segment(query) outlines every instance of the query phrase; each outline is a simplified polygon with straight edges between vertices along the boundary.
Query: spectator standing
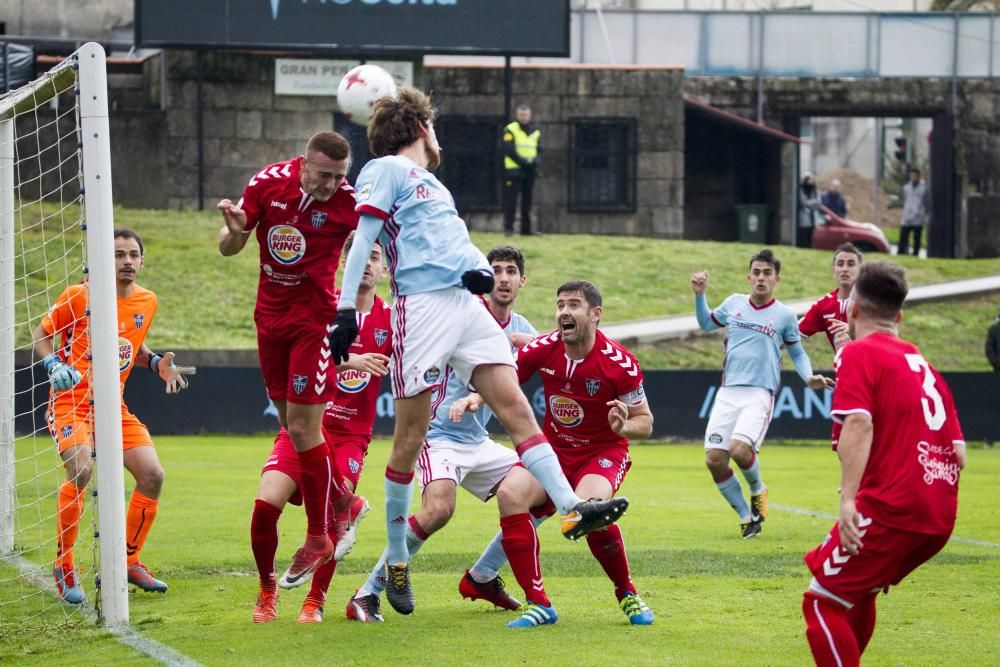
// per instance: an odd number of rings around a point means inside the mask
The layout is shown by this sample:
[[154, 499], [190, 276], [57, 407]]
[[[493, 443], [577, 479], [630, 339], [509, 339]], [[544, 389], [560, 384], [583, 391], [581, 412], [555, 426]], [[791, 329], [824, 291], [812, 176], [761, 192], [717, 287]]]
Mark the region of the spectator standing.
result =
[[522, 104], [516, 108], [516, 119], [505, 126], [503, 134], [504, 162], [504, 186], [503, 190], [504, 224], [505, 234], [510, 237], [513, 233], [515, 213], [519, 194], [521, 201], [521, 235], [539, 235], [540, 231], [532, 230], [530, 213], [533, 196], [533, 189], [543, 149], [540, 130], [532, 124], [532, 112], [529, 106]]
[[909, 254], [909, 240], [912, 233], [913, 236], [913, 256], [919, 256], [923, 228], [929, 212], [930, 204], [930, 192], [926, 182], [921, 179], [921, 170], [913, 166], [910, 170], [910, 179], [903, 187], [903, 209], [898, 254], [903, 255]]
[[841, 218], [846, 218], [847, 214], [847, 204], [841, 192], [842, 184], [838, 179], [833, 179], [828, 190], [821, 196], [821, 204]]
[[817, 188], [814, 175], [807, 171], [803, 176], [800, 184], [798, 200], [798, 222], [797, 247], [811, 248], [813, 231], [816, 223], [816, 218], [821, 202]]

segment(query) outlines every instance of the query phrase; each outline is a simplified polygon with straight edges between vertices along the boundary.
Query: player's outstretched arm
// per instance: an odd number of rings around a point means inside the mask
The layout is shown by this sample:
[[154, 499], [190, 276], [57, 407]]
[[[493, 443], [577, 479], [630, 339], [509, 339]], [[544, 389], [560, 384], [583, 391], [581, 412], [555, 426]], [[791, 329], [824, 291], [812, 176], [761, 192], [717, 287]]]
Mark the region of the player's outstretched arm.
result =
[[838, 444], [838, 454], [842, 470], [840, 516], [838, 522], [838, 529], [843, 547], [849, 554], [856, 555], [861, 547], [860, 522], [861, 518], [856, 508], [856, 495], [870, 455], [873, 435], [873, 426], [871, 418], [867, 413], [854, 413], [846, 415]]
[[809, 387], [817, 391], [829, 388], [833, 388], [835, 384], [834, 380], [819, 374], [814, 374], [812, 369], [810, 360], [801, 343], [794, 343], [787, 346], [788, 351], [797, 372], [800, 377]]
[[700, 328], [704, 331], [712, 331], [719, 328], [712, 318], [705, 295], [708, 279], [708, 271], [702, 271], [696, 273], [691, 276], [691, 284], [695, 297], [695, 310], [696, 318]]
[[473, 392], [467, 396], [456, 400], [452, 403], [449, 409], [449, 419], [454, 423], [460, 423], [466, 413], [477, 413], [483, 403], [482, 397], [477, 393]]
[[384, 220], [369, 214], [362, 214], [356, 231], [354, 240], [345, 263], [341, 293], [339, 298], [337, 315], [328, 335], [331, 352], [335, 364], [346, 362], [350, 357], [349, 349], [358, 334], [355, 309], [358, 290], [373, 246], [384, 225]]
[[50, 383], [54, 391], [66, 391], [80, 382], [82, 376], [76, 369], [62, 361], [61, 357], [54, 352], [53, 335], [46, 331], [40, 324], [33, 333], [33, 346], [36, 355], [42, 359], [42, 363], [48, 374]]
[[140, 349], [142, 354], [149, 358], [148, 367], [154, 372], [165, 382], [167, 394], [175, 394], [188, 387], [188, 381], [185, 375], [192, 375], [196, 373], [196, 366], [177, 366], [174, 360], [176, 355], [172, 352], [168, 352], [163, 355], [156, 354], [143, 344]]
[[616, 399], [607, 402], [609, 408], [608, 418], [609, 424], [613, 431], [620, 436], [630, 440], [647, 438], [652, 434], [653, 417], [646, 402], [638, 406], [627, 406], [623, 401]]
[[223, 217], [225, 222], [219, 233], [218, 245], [220, 252], [223, 256], [229, 256], [237, 254], [245, 247], [249, 235], [245, 230], [247, 222], [246, 212], [241, 209], [229, 199], [223, 199], [216, 205]]

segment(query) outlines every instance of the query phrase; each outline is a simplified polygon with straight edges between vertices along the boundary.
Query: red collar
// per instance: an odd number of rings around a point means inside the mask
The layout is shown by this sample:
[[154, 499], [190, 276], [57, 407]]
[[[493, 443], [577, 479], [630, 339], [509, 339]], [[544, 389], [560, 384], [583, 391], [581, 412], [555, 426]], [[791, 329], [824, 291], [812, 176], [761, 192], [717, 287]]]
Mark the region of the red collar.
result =
[[767, 308], [773, 304], [777, 299], [773, 298], [765, 304], [760, 306], [756, 305], [753, 301], [752, 298], [748, 297], [748, 301], [752, 308], [756, 310], [762, 310]]

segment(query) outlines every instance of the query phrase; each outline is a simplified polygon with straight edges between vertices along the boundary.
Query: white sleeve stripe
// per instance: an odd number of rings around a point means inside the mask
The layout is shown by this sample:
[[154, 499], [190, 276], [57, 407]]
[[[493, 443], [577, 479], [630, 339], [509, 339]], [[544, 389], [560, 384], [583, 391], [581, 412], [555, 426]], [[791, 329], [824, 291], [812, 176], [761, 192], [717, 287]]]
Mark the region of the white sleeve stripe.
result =
[[963, 440], [953, 440], [952, 442], [953, 446], [956, 445], [960, 445], [965, 446], [966, 442]]
[[843, 423], [845, 417], [851, 414], [865, 414], [872, 420], [872, 415], [867, 409], [861, 408], [855, 408], [853, 409], [849, 409], [835, 410], [831, 411], [831, 416], [836, 423]]

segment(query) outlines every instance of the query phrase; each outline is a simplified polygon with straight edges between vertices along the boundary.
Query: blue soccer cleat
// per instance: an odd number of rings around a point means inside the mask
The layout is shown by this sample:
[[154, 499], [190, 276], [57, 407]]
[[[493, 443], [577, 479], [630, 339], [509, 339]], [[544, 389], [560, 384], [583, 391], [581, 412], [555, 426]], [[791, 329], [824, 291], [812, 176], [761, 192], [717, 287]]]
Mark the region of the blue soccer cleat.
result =
[[169, 586], [164, 582], [155, 578], [146, 567], [141, 562], [137, 562], [127, 567], [127, 575], [128, 583], [136, 586], [142, 590], [148, 592], [154, 592], [165, 593]]
[[626, 593], [619, 604], [632, 625], [652, 625], [655, 619], [655, 615], [639, 596], [633, 593]]
[[72, 604], [81, 604], [85, 599], [85, 595], [79, 583], [74, 569], [72, 565], [58, 564], [53, 567], [53, 573], [58, 592], [63, 601]]
[[556, 623], [558, 619], [556, 611], [553, 607], [548, 607], [533, 603], [527, 603], [521, 609], [521, 617], [506, 624], [508, 628], [528, 628], [543, 625], [547, 625]]

